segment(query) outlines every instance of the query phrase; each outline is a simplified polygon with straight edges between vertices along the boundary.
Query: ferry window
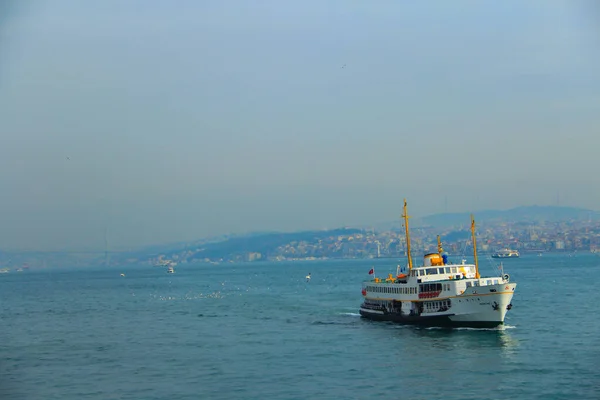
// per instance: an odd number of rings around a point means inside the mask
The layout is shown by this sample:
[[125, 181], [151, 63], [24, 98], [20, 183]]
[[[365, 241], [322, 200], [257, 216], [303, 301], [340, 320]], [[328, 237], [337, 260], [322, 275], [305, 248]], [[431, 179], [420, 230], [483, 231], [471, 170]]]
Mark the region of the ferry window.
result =
[[450, 273], [450, 269], [449, 267], [445, 267], [444, 269], [444, 273], [448, 274]]
[[438, 272], [439, 274], [443, 274], [444, 272], [444, 268], [438, 268]]
[[480, 286], [479, 283], [479, 281], [475, 281], [474, 284], [474, 286]]
[[457, 267], [451, 267], [451, 273], [456, 274], [457, 272]]
[[466, 282], [466, 287], [468, 288], [472, 286], [471, 283], [472, 282]]
[[492, 283], [492, 281], [491, 280], [487, 280], [487, 285], [491, 285]]
[[437, 269], [435, 268], [428, 268], [426, 271], [427, 275], [432, 275], [437, 273]]

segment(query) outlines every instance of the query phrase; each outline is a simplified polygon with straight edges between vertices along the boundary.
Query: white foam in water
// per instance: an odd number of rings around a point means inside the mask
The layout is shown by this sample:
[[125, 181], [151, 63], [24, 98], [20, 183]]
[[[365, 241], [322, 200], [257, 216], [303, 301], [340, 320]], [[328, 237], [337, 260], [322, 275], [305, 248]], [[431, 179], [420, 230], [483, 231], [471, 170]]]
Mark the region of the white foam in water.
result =
[[[464, 327], [451, 327], [450, 329], [457, 330], [462, 330], [483, 331], [502, 331], [508, 329], [515, 329], [516, 327], [517, 326], [501, 325], [500, 326], [492, 328], [486, 328]], [[444, 327], [427, 327], [423, 329], [426, 329], [431, 330], [440, 329], [440, 330], [444, 329], [448, 329], [450, 328]]]
[[353, 313], [350, 312], [346, 313], [341, 313], [341, 315], [352, 316], [356, 317], [357, 315], [359, 318], [360, 314], [358, 313]]

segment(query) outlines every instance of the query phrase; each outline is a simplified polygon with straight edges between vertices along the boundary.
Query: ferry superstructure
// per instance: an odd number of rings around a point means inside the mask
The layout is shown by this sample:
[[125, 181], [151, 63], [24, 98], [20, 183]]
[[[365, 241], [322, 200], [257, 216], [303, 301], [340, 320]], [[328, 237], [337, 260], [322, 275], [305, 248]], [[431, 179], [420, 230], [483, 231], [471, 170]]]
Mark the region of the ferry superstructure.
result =
[[425, 326], [493, 328], [503, 324], [507, 313], [512, 307], [511, 301], [517, 284], [510, 281], [510, 276], [501, 272], [499, 276], [481, 277], [479, 272], [474, 219], [471, 215], [471, 230], [474, 252], [474, 264], [467, 264], [465, 260], [458, 264], [449, 263], [438, 235], [438, 253], [424, 254], [423, 265], [414, 267], [411, 255], [410, 240], [406, 199], [404, 201], [404, 211], [403, 215], [407, 246], [408, 269], [406, 274], [397, 272], [395, 277], [391, 274], [386, 278], [376, 278], [363, 282], [362, 288], [363, 302], [359, 311], [361, 316], [367, 319]]

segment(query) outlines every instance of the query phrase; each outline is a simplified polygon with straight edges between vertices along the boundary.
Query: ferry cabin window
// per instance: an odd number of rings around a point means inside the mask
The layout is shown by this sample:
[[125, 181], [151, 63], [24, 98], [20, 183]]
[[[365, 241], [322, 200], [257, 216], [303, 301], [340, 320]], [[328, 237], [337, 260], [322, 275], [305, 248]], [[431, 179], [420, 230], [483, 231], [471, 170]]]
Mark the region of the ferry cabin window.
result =
[[456, 274], [457, 272], [457, 267], [451, 267], [451, 272], [452, 274]]
[[468, 288], [472, 286], [471, 283], [472, 282], [466, 282], [466, 287]]
[[439, 274], [443, 274], [444, 272], [444, 268], [438, 268], [438, 272]]
[[423, 292], [428, 292], [441, 291], [442, 289], [442, 284], [440, 283], [435, 283], [431, 284], [424, 284], [420, 285], [420, 291]]
[[428, 275], [432, 275], [437, 274], [437, 269], [435, 268], [430, 268], [426, 269], [426, 274]]

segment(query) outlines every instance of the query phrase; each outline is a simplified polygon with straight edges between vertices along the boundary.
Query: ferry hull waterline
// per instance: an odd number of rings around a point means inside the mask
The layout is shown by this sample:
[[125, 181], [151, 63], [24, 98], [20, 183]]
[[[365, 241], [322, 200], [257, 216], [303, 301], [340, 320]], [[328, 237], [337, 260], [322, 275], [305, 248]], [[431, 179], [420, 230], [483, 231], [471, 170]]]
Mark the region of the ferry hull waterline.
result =
[[[423, 266], [413, 267], [410, 249], [410, 241], [406, 200], [405, 199], [403, 219], [406, 232], [408, 265], [406, 273], [402, 273], [400, 266], [395, 277], [390, 273], [387, 278], [376, 278], [363, 282], [362, 293], [364, 300], [359, 310], [361, 317], [372, 320], [431, 327], [455, 327], [494, 328], [504, 324], [506, 314], [512, 307], [512, 300], [517, 283], [510, 282], [510, 276], [502, 271], [498, 276], [482, 277], [479, 273], [474, 220], [471, 216], [471, 228], [474, 253], [474, 264], [467, 264], [465, 259], [459, 264], [450, 263], [444, 252], [438, 235], [438, 252], [424, 255]], [[373, 267], [368, 274], [375, 275]]]

